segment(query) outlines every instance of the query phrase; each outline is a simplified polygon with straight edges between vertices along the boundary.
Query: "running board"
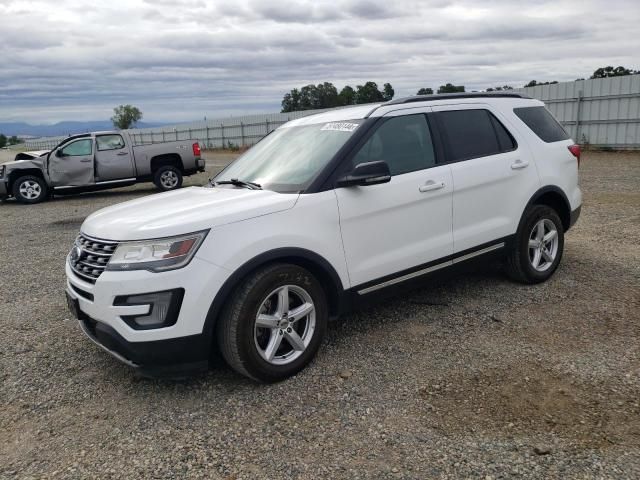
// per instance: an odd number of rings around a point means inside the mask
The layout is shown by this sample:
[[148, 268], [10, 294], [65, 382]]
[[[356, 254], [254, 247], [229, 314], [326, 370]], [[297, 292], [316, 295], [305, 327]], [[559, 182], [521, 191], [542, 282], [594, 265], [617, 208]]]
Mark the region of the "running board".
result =
[[497, 244], [472, 252], [450, 260], [413, 272], [403, 275], [369, 287], [356, 291], [360, 295], [364, 295], [371, 292], [393, 285], [448, 267], [453, 265], [504, 247], [506, 242], [502, 242]]
[[133, 177], [133, 178], [122, 179], [116, 180], [97, 182], [92, 184], [84, 185], [78, 185], [62, 186], [54, 187], [55, 190], [69, 189], [80, 188], [84, 188], [96, 186], [114, 184], [135, 182], [137, 178]]

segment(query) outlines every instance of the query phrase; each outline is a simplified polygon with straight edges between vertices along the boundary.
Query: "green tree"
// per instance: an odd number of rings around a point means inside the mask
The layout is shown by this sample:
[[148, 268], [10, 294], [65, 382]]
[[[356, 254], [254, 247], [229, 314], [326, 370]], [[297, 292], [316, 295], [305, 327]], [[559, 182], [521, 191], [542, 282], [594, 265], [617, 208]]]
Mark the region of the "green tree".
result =
[[340, 100], [338, 92], [336, 87], [332, 83], [328, 82], [324, 82], [323, 84], [319, 84], [316, 86], [317, 94], [317, 108], [332, 108], [340, 106]]
[[417, 95], [432, 95], [434, 92], [432, 88], [420, 88], [417, 93]]
[[136, 107], [128, 104], [126, 105], [121, 105], [115, 108], [114, 109], [114, 115], [111, 120], [115, 128], [123, 130], [133, 127], [143, 116], [142, 112]]
[[447, 84], [440, 86], [437, 92], [438, 94], [445, 93], [452, 93], [465, 92], [465, 87], [463, 86], [457, 86], [450, 83], [447, 83]]
[[607, 66], [596, 69], [590, 78], [593, 79], [602, 78], [631, 75], [640, 73], [640, 71], [635, 71], [622, 66], [615, 67], [611, 66]]
[[282, 111], [283, 113], [296, 111], [301, 110], [300, 105], [300, 92], [296, 87], [288, 93], [284, 95], [282, 102]]
[[16, 145], [20, 143], [20, 139], [17, 136], [13, 135], [8, 140], [9, 145]]
[[384, 101], [384, 97], [383, 93], [379, 90], [377, 84], [374, 82], [370, 81], [362, 85], [358, 85], [356, 89], [356, 104], [363, 104]]
[[524, 85], [524, 88], [538, 86], [544, 85], [557, 84], [558, 82], [559, 81], [542, 82], [537, 82], [535, 79]]
[[351, 105], [355, 104], [356, 94], [355, 90], [351, 86], [347, 85], [340, 91], [339, 95], [340, 105], [346, 106], [347, 105]]
[[393, 99], [395, 92], [391, 84], [386, 82], [383, 86], [383, 98], [385, 101], [389, 101]]
[[0, 134], [0, 148], [4, 148], [6, 146], [7, 142], [7, 138], [4, 134]]

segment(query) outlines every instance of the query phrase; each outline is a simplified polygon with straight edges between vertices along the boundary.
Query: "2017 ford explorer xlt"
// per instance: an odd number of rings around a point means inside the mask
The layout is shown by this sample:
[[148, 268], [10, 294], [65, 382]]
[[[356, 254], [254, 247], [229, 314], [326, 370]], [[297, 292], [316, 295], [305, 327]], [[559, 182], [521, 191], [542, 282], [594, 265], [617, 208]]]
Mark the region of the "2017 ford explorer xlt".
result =
[[216, 176], [210, 184], [151, 196], [100, 210], [87, 218], [66, 262], [68, 302], [85, 333], [110, 354], [150, 375], [206, 367], [211, 350], [217, 347], [231, 368], [258, 381], [271, 382], [293, 375], [309, 363], [319, 348], [328, 322], [359, 300], [387, 288], [489, 254], [503, 255], [508, 273], [521, 283], [543, 282], [554, 273], [563, 253], [564, 235], [580, 214], [581, 198], [578, 180], [579, 150], [541, 102], [514, 94], [462, 94], [416, 97], [322, 113], [289, 122], [266, 137]]

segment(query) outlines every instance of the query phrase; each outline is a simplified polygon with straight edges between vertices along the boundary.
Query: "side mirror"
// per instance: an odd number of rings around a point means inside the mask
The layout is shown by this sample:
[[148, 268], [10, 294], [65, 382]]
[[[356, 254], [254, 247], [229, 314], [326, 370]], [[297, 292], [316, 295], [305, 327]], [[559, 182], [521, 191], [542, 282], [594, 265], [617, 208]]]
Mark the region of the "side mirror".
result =
[[382, 161], [373, 161], [359, 164], [348, 174], [338, 179], [336, 184], [338, 187], [361, 186], [373, 185], [377, 184], [386, 183], [391, 180], [391, 176], [389, 168], [386, 162]]
[[55, 155], [57, 157], [63, 157], [62, 151], [60, 150], [56, 150]]

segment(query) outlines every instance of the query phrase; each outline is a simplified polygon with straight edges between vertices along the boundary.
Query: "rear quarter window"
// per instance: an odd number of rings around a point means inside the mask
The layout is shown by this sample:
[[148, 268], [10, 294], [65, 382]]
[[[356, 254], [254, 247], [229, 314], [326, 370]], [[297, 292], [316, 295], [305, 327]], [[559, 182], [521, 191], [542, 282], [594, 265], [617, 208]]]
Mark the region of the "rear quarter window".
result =
[[525, 107], [514, 108], [514, 113], [543, 141], [547, 143], [555, 142], [570, 139], [569, 135], [553, 116], [549, 113], [545, 107], [541, 106]]

